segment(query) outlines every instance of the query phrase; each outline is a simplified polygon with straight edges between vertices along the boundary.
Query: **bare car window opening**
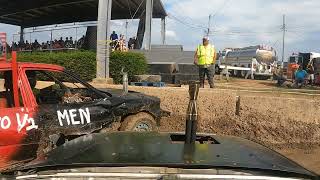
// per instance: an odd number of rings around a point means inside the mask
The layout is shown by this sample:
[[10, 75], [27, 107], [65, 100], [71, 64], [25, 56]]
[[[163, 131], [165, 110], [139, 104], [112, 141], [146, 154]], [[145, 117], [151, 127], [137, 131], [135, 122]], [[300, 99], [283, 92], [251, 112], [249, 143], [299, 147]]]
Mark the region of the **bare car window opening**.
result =
[[28, 70], [26, 73], [30, 86], [38, 104], [66, 104], [81, 103], [90, 102], [103, 97], [91, 89], [77, 79], [68, 74], [63, 72], [44, 71], [36, 70], [38, 71]]
[[[13, 86], [12, 81], [12, 71], [0, 71], [0, 108], [13, 108], [14, 106]], [[23, 106], [23, 101], [21, 95], [20, 88], [19, 91], [19, 98], [20, 106]]]

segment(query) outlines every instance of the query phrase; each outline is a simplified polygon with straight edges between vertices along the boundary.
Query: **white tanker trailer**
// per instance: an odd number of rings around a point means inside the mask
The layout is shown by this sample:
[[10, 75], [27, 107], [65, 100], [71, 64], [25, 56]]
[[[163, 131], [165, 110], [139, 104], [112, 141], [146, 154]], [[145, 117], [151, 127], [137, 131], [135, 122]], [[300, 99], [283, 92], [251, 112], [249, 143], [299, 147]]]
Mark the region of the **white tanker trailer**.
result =
[[272, 74], [272, 69], [276, 67], [277, 59], [275, 50], [273, 48], [257, 45], [259, 46], [254, 46], [242, 48], [232, 49], [234, 48], [229, 48], [225, 49], [220, 57], [219, 62], [219, 69], [227, 69], [227, 71], [231, 73], [231, 75], [239, 77], [248, 77], [248, 75], [257, 76], [261, 77], [265, 79], [269, 78]]

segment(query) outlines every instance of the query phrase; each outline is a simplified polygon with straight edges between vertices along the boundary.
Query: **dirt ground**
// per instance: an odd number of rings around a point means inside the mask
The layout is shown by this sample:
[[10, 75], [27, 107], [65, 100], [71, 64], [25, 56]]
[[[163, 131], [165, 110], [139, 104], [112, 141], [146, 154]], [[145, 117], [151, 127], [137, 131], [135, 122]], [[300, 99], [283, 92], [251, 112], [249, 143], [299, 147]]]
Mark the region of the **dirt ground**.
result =
[[[229, 135], [242, 137], [260, 143], [281, 153], [307, 168], [320, 174], [320, 134], [320, 89], [316, 88], [299, 89], [281, 88], [275, 86], [273, 81], [259, 81], [232, 79], [228, 82], [224, 81], [217, 81], [215, 89], [201, 89], [199, 93], [198, 105], [199, 109], [199, 123], [198, 128], [200, 132]], [[178, 88], [170, 87], [161, 88], [129, 87], [130, 90], [138, 91], [150, 95], [159, 97], [161, 100], [161, 108], [170, 112], [170, 117], [162, 118], [160, 131], [184, 131], [185, 125], [185, 116], [189, 100], [188, 93], [188, 86], [183, 86]], [[237, 95], [240, 97], [240, 115], [235, 115]], [[106, 87], [121, 88], [121, 86], [108, 86]]]
[[290, 159], [298, 163], [304, 167], [318, 174], [319, 176], [320, 172], [320, 159], [319, 161], [320, 153], [320, 147], [313, 149], [310, 151], [306, 151], [302, 149], [292, 149], [278, 150], [278, 152], [279, 152]]
[[[320, 174], [320, 155], [319, 126], [314, 127], [312, 124], [306, 125], [302, 123], [290, 122], [286, 125], [276, 121], [265, 121], [262, 119], [253, 118], [244, 120], [244, 118], [227, 119], [224, 116], [216, 121], [204, 121], [200, 120], [199, 129], [200, 132], [204, 132], [236, 136], [242, 137], [257, 142], [282, 154], [288, 158], [298, 163], [304, 167], [316, 173]], [[175, 118], [169, 117], [163, 119], [161, 125], [161, 131], [169, 132], [176, 131], [184, 131], [185, 122], [185, 117], [177, 117]], [[310, 141], [306, 141], [309, 137], [311, 137]], [[290, 126], [292, 128], [284, 128]], [[314, 136], [315, 132], [318, 135]]]

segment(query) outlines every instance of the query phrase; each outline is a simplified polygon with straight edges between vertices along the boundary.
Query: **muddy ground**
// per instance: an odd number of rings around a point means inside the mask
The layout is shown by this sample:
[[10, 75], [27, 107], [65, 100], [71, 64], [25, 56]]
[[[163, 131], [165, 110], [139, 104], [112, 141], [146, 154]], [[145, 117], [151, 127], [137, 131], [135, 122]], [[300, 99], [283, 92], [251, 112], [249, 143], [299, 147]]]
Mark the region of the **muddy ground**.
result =
[[[310, 169], [320, 174], [320, 134], [320, 92], [317, 88], [296, 90], [284, 88], [276, 88], [271, 81], [233, 80], [229, 82], [222, 81], [218, 82], [215, 89], [204, 89], [200, 90], [198, 103], [199, 109], [199, 132], [222, 134], [242, 137], [260, 143], [281, 153]], [[160, 88], [130, 87], [130, 90], [134, 90], [161, 98], [161, 108], [170, 112], [170, 117], [162, 118], [160, 131], [184, 131], [185, 125], [185, 116], [188, 103], [188, 86], [176, 88], [169, 87]], [[240, 96], [240, 114], [236, 115], [236, 96]], [[106, 87], [121, 88], [121, 86], [108, 86]], [[98, 87], [102, 85], [94, 85]]]

